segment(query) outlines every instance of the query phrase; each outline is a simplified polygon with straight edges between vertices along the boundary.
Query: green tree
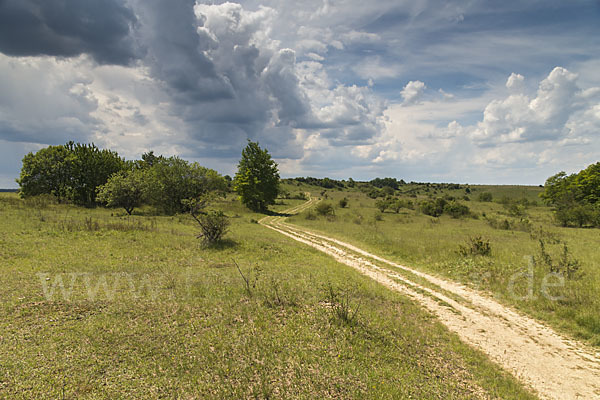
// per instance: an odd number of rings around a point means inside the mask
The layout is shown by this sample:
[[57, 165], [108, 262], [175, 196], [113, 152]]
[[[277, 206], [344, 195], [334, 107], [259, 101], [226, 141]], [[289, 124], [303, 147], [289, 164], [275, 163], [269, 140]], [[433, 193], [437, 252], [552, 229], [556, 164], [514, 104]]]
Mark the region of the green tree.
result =
[[101, 150], [93, 144], [84, 144], [69, 142], [65, 146], [74, 156], [74, 160], [71, 172], [71, 193], [72, 201], [76, 204], [91, 207], [96, 205], [96, 198], [97, 188], [106, 183], [112, 175], [124, 169], [126, 165], [124, 161], [116, 152], [105, 149]]
[[29, 153], [24, 158], [20, 177], [17, 181], [21, 187], [21, 196], [26, 197], [42, 194], [51, 194], [56, 196], [59, 200], [68, 199], [79, 205], [92, 206], [96, 205], [96, 187], [105, 184], [110, 176], [124, 168], [125, 163], [116, 152], [98, 149], [94, 144], [82, 144], [70, 142], [61, 146], [50, 146], [35, 153]]
[[71, 173], [75, 159], [75, 156], [66, 147], [62, 146], [52, 146], [42, 149], [35, 153], [30, 152], [23, 158], [20, 176], [16, 181], [20, 186], [20, 193], [21, 197], [25, 198], [42, 194], [51, 194], [57, 197], [58, 201], [63, 201], [69, 197], [70, 193], [72, 177]]
[[146, 196], [150, 203], [165, 213], [170, 215], [188, 210], [184, 200], [197, 198], [213, 191], [223, 191], [226, 187], [225, 181], [216, 171], [201, 166], [197, 163], [190, 163], [175, 156], [158, 160], [149, 170], [147, 177]]
[[274, 204], [279, 192], [279, 175], [277, 165], [272, 159], [266, 148], [262, 149], [257, 142], [248, 141], [248, 145], [244, 149], [238, 165], [238, 170], [234, 179], [234, 189], [238, 194], [241, 202], [253, 211], [263, 212], [267, 210], [268, 205]]
[[123, 171], [115, 174], [103, 185], [98, 188], [97, 201], [105, 204], [110, 207], [122, 207], [130, 216], [134, 208], [142, 205], [147, 172], [140, 169], [133, 169], [135, 170]]

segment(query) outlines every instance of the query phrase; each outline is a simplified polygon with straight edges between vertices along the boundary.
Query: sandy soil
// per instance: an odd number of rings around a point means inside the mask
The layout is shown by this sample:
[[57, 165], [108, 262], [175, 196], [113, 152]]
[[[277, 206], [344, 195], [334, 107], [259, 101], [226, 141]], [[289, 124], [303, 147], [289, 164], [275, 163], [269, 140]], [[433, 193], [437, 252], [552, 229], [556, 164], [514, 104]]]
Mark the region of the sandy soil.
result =
[[[333, 257], [338, 261], [354, 268], [382, 284], [415, 300], [432, 313], [446, 326], [464, 341], [480, 350], [531, 388], [543, 399], [600, 399], [600, 354], [578, 342], [559, 335], [550, 328], [531, 318], [523, 315], [482, 293], [455, 282], [418, 271], [367, 252], [350, 244], [286, 223], [284, 217], [264, 217], [259, 222], [265, 226], [302, 243], [313, 247]], [[315, 204], [317, 200], [312, 199], [301, 205], [285, 211], [289, 214], [298, 213]], [[427, 287], [417, 283], [414, 277], [418, 277], [428, 282]]]

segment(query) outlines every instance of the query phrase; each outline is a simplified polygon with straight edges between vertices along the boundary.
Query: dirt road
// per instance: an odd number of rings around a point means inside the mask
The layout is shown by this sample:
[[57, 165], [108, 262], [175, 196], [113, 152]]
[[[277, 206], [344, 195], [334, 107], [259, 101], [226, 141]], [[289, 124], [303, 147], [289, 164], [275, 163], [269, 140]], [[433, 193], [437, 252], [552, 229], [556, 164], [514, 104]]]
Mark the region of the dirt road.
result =
[[[350, 244], [310, 231], [305, 228], [286, 223], [284, 217], [270, 216], [258, 221], [263, 225], [293, 239], [317, 249], [333, 257], [338, 261], [354, 268], [382, 284], [413, 299], [439, 318], [439, 320], [465, 342], [479, 349], [535, 391], [541, 399], [600, 399], [600, 354], [578, 342], [563, 337], [548, 327], [529, 317], [525, 316], [481, 293], [458, 283], [431, 275], [406, 267], [369, 253]], [[314, 205], [318, 201], [312, 198], [302, 205], [286, 210], [287, 214], [298, 213]]]

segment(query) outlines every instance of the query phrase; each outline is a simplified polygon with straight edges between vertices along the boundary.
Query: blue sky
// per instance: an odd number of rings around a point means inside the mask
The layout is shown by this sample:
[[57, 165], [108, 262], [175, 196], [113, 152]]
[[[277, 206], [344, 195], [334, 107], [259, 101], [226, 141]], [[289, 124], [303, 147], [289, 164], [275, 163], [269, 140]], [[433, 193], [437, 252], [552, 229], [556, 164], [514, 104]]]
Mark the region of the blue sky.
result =
[[574, 172], [600, 159], [600, 3], [596, 1], [377, 1], [341, 0], [206, 2], [187, 0], [5, 0], [0, 3], [0, 187], [15, 187], [22, 157], [29, 151], [72, 140], [114, 149], [127, 158], [139, 158], [144, 151], [177, 155], [232, 175], [247, 138], [260, 141], [278, 161], [282, 175], [364, 179], [385, 176], [421, 181], [514, 184], [539, 184], [558, 171]]

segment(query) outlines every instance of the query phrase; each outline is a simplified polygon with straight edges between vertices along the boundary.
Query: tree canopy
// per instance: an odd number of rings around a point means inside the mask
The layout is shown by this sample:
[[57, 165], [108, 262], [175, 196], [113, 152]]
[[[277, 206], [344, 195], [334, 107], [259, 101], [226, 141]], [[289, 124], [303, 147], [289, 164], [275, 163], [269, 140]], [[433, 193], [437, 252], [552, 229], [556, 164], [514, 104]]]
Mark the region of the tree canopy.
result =
[[564, 226], [574, 225], [579, 226], [600, 226], [600, 161], [577, 173], [569, 175], [562, 171], [557, 174], [550, 177], [546, 180], [544, 187], [544, 192], [540, 195], [546, 204], [553, 206], [555, 208], [557, 220]]
[[110, 176], [124, 168], [125, 162], [117, 153], [109, 150], [101, 150], [93, 144], [83, 144], [70, 142], [64, 145], [47, 147], [35, 153], [29, 153], [24, 157], [21, 173], [17, 182], [20, 186], [20, 193], [23, 198], [43, 194], [51, 194], [56, 196], [60, 201], [67, 200], [79, 205], [92, 206], [96, 204], [96, 188], [106, 182]]
[[248, 141], [248, 145], [243, 149], [241, 158], [238, 165], [238, 170], [234, 179], [234, 190], [238, 193], [242, 203], [252, 210], [261, 212], [266, 210], [269, 205], [274, 204], [279, 192], [279, 180], [280, 178], [277, 164], [272, 160], [270, 155], [266, 149], [262, 149], [257, 142]]

